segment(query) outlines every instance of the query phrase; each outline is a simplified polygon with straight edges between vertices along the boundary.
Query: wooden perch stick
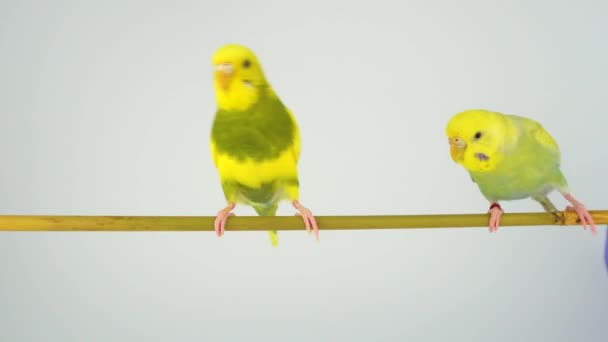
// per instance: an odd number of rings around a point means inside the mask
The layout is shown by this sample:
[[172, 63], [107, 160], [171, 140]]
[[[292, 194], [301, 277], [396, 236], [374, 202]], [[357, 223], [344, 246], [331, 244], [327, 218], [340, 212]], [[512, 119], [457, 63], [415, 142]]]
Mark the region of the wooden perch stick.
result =
[[[0, 231], [212, 231], [215, 217], [207, 216], [202, 217], [196, 216], [26, 216], [0, 215]], [[488, 214], [453, 214], [451, 215], [401, 215], [379, 216], [317, 216], [317, 221], [321, 230], [387, 229], [443, 228], [488, 227]], [[228, 219], [227, 230], [234, 231], [293, 230], [304, 230], [302, 218], [294, 216], [259, 217], [250, 216], [244, 217], [236, 216]], [[575, 212], [565, 211], [554, 214], [546, 213], [508, 213], [501, 217], [501, 227], [512, 226], [569, 226], [578, 225], [578, 218]], [[590, 211], [596, 225], [608, 223], [608, 210]]]

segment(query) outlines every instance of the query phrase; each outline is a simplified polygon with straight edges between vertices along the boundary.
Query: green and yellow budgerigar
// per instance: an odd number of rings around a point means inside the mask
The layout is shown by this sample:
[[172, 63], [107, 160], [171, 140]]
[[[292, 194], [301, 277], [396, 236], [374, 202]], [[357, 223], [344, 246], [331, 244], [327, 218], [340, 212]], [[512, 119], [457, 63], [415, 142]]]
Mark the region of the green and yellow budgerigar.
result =
[[[224, 234], [226, 222], [237, 203], [251, 205], [260, 216], [274, 216], [280, 201], [289, 200], [302, 217], [308, 232], [314, 231], [315, 237], [319, 238], [318, 226], [312, 213], [299, 202], [299, 183], [297, 166], [300, 154], [300, 135], [297, 123], [292, 114], [279, 99], [266, 79], [259, 61], [252, 51], [244, 46], [229, 44], [218, 49], [212, 57], [212, 63], [214, 67], [214, 88], [218, 108], [212, 126], [210, 147], [213, 161], [218, 171], [224, 194], [228, 205], [218, 212], [214, 226], [218, 238]], [[273, 247], [279, 243], [276, 231], [270, 231], [270, 237]]]
[[491, 233], [499, 228], [500, 217], [503, 211], [498, 202], [502, 200], [516, 200], [530, 197], [540, 203], [546, 211], [554, 213], [558, 211], [546, 195], [556, 188], [572, 205], [565, 209], [576, 211], [583, 227], [590, 226], [593, 233], [597, 231], [591, 216], [583, 204], [575, 199], [570, 193], [566, 179], [560, 169], [560, 153], [557, 143], [539, 123], [531, 119], [514, 115], [507, 115], [486, 110], [468, 110], [452, 116], [446, 128], [452, 159], [469, 171], [471, 177], [487, 200], [491, 203], [489, 227]]

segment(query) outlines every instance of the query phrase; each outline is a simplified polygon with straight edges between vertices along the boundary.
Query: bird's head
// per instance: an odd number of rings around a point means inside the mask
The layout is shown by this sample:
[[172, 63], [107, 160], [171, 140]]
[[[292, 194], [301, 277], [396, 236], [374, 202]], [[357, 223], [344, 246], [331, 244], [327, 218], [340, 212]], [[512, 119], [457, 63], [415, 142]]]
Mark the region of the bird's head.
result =
[[260, 88], [267, 85], [262, 68], [257, 58], [253, 52], [246, 47], [234, 44], [229, 44], [218, 49], [214, 54], [212, 58], [212, 62], [214, 70], [214, 86], [218, 105], [221, 109], [232, 110], [242, 110], [246, 109], [256, 101], [259, 95]]
[[504, 145], [506, 142], [506, 134], [508, 127], [507, 118], [502, 114], [484, 110], [467, 110], [453, 116], [447, 124], [446, 132], [450, 148], [450, 153], [453, 160], [465, 167], [468, 171], [479, 172], [484, 172], [494, 170], [504, 157]]

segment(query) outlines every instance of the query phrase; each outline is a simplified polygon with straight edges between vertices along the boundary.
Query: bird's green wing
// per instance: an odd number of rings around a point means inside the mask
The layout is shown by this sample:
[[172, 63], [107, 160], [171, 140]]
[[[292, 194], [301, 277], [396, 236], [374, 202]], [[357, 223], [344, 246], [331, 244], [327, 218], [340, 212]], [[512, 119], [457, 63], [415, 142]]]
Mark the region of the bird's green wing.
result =
[[559, 160], [560, 153], [558, 144], [555, 140], [545, 129], [541, 124], [534, 120], [527, 118], [519, 117], [521, 122], [522, 126], [527, 134], [535, 141], [548, 150], [553, 153], [557, 155]]

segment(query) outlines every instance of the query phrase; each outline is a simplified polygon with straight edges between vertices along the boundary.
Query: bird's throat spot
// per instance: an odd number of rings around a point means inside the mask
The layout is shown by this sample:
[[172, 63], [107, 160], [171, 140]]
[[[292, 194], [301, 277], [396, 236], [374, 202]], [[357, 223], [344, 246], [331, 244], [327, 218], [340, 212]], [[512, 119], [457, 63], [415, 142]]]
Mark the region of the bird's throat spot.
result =
[[474, 156], [481, 161], [486, 161], [490, 159], [488, 156], [483, 153], [477, 152], [479, 153], [475, 153]]

